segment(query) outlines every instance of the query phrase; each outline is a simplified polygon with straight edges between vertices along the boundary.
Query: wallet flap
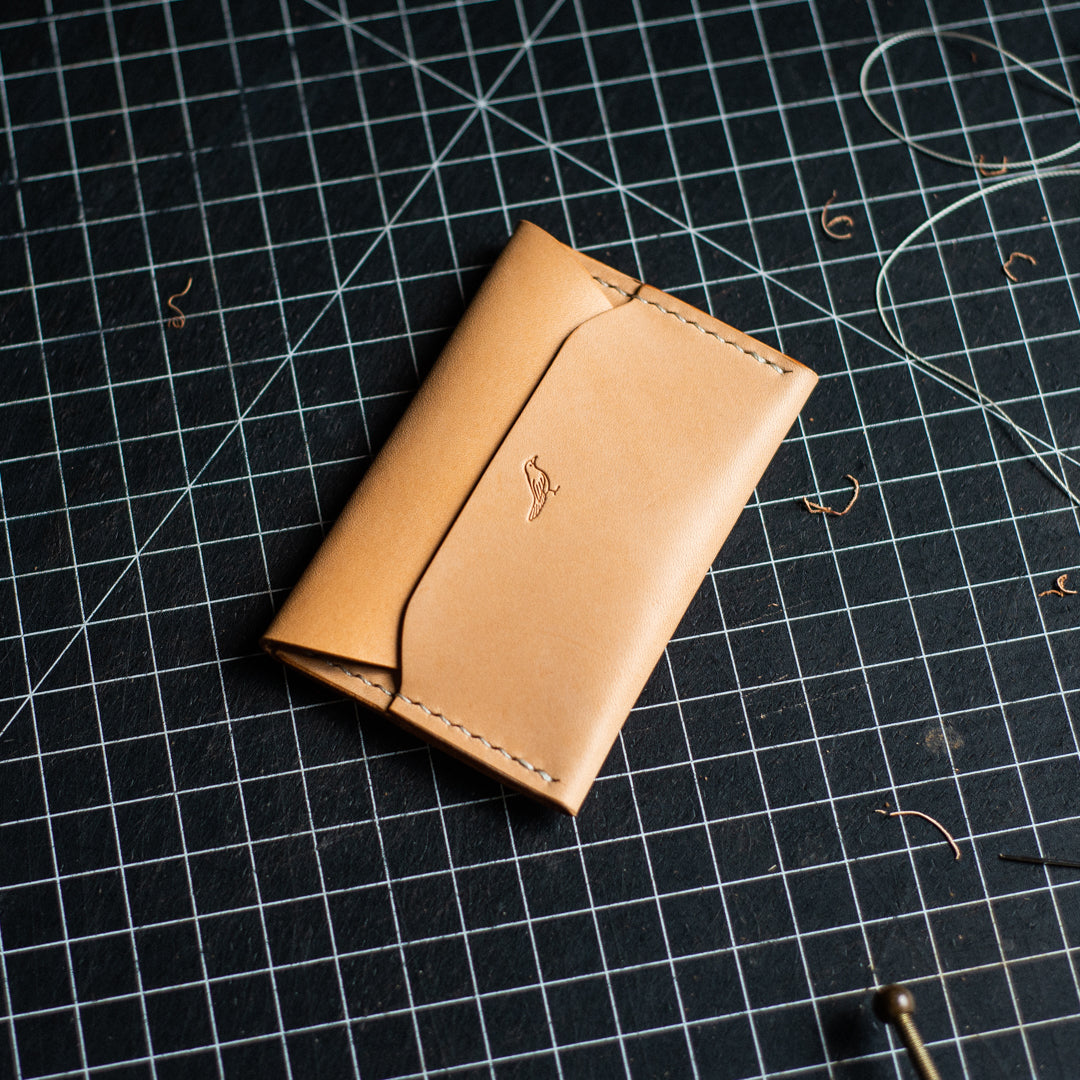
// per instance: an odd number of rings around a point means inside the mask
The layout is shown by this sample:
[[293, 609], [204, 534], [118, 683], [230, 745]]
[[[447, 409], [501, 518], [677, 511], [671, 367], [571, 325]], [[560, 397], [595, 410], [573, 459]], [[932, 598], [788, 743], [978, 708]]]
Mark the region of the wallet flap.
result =
[[[346, 685], [349, 676], [316, 663], [300, 663], [295, 650], [376, 666], [392, 677], [397, 667], [402, 613], [415, 586], [470, 492], [566, 337], [580, 324], [626, 300], [598, 284], [590, 271], [590, 262], [530, 223], [522, 223], [486, 278], [432, 370], [263, 639], [265, 647], [335, 685]], [[376, 689], [357, 696], [385, 708], [385, 695]]]
[[401, 688], [389, 709], [513, 784], [575, 813], [621, 726], [719, 548], [816, 381], [813, 373], [783, 355], [652, 290], [642, 289], [639, 297], [582, 324], [566, 341], [505, 439], [424, 574], [408, 606], [403, 631]]

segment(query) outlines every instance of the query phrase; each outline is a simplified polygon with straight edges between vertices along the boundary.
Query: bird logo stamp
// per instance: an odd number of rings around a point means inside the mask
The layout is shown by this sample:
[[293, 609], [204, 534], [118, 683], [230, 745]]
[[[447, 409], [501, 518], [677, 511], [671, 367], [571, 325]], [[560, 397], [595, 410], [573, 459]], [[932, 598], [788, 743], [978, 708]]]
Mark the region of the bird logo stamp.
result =
[[537, 463], [538, 454], [525, 462], [523, 468], [531, 491], [532, 501], [528, 516], [530, 522], [536, 519], [545, 505], [549, 495], [555, 495], [559, 490], [559, 486], [552, 487], [549, 476]]

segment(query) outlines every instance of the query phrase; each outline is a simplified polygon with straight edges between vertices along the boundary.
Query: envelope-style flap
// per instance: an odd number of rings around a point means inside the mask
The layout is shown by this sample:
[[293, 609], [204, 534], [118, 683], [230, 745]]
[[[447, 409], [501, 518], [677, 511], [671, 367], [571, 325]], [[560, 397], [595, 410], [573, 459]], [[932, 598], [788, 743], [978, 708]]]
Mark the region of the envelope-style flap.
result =
[[715, 320], [692, 322], [663, 294], [643, 292], [640, 298], [586, 321], [568, 338], [508, 434], [429, 565], [408, 605], [403, 630], [401, 688], [389, 709], [514, 784], [575, 813], [625, 718], [717, 551], [817, 379], [810, 371]]
[[[263, 640], [274, 652], [304, 650], [386, 669], [388, 675], [398, 668], [401, 621], [407, 600], [467, 497], [567, 335], [586, 320], [626, 300], [597, 283], [578, 255], [537, 227], [522, 223], [480, 288], [436, 364]], [[319, 675], [337, 683], [346, 676], [324, 671]], [[383, 700], [379, 691], [370, 692], [373, 703]]]

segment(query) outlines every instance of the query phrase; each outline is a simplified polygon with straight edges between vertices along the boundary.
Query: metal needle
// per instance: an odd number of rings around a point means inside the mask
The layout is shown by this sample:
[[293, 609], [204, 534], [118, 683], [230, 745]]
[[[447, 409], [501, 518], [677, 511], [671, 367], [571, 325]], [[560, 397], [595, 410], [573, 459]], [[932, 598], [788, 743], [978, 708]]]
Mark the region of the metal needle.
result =
[[1007, 861], [1052, 867], [1072, 869], [1080, 869], [1080, 862], [1077, 861], [1026, 855], [1000, 853], [999, 859]]
[[895, 1028], [908, 1053], [920, 1080], [940, 1080], [940, 1076], [923, 1043], [912, 1018], [915, 1011], [915, 1001], [912, 992], [904, 985], [892, 984], [879, 989], [874, 998], [874, 1010], [879, 1019]]

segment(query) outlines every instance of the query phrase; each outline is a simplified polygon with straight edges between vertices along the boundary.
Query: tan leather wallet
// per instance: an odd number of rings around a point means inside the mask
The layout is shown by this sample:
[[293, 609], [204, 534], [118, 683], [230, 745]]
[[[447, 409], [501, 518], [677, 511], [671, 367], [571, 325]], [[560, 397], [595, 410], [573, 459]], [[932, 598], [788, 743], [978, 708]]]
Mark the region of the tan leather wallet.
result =
[[262, 641], [271, 654], [352, 696], [506, 783], [575, 815], [673, 631], [758, 480], [817, 380], [811, 370], [703, 312], [565, 246], [531, 223], [519, 224], [429, 375]]

